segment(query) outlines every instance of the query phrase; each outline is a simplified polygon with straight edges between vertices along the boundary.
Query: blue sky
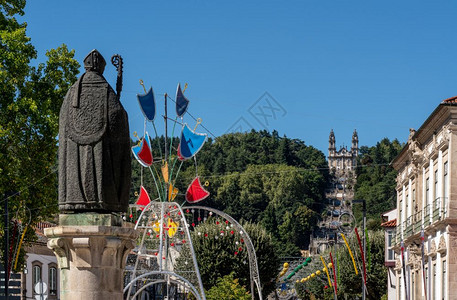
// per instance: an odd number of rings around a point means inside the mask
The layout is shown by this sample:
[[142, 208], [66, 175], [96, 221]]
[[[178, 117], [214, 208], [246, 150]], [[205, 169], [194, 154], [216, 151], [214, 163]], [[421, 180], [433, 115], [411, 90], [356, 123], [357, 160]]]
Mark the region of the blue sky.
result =
[[[97, 48], [108, 61], [112, 54], [120, 53], [124, 59], [124, 86], [122, 102], [130, 117], [130, 131], [143, 132], [143, 118], [135, 96], [142, 91], [139, 78], [155, 90], [157, 102], [161, 104], [165, 91], [174, 98], [177, 82], [190, 84], [185, 94], [191, 101], [188, 112], [203, 119], [203, 123], [216, 137], [230, 130], [260, 129], [277, 130], [282, 135], [300, 139], [327, 153], [329, 131], [334, 128], [337, 145], [349, 145], [353, 130], [357, 128], [361, 145], [371, 146], [384, 137], [397, 138], [403, 142], [408, 138], [409, 128], [418, 128], [441, 100], [457, 95], [457, 25], [455, 21], [457, 2], [453, 1], [246, 1], [193, 0], [183, 1], [76, 1], [34, 0], [28, 1], [23, 19], [28, 23], [28, 34], [39, 52], [39, 61], [44, 61], [45, 50], [57, 47], [63, 43], [76, 50], [76, 59], [81, 62], [90, 50]], [[115, 87], [115, 68], [109, 64], [105, 73], [107, 80]], [[196, 121], [186, 116], [185, 121], [193, 127]], [[172, 106], [169, 113], [174, 117], [174, 111]]]

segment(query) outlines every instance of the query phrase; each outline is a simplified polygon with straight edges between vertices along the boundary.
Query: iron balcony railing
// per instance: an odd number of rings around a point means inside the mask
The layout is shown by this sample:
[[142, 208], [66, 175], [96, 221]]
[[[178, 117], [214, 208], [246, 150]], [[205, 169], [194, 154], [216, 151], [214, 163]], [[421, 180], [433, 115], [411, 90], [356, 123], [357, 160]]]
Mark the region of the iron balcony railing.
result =
[[415, 234], [420, 233], [420, 232], [422, 228], [422, 224], [423, 212], [422, 210], [417, 212], [413, 215], [413, 234]]
[[431, 224], [430, 213], [431, 205], [429, 204], [425, 206], [424, 211], [424, 222], [423, 220], [424, 227], [425, 227]]
[[395, 240], [396, 244], [400, 243], [402, 239], [405, 239], [413, 235], [420, 233], [422, 228], [426, 228], [426, 227], [447, 217], [447, 197], [438, 197], [430, 204], [426, 205], [424, 209], [415, 213], [412, 215], [406, 218], [406, 220], [402, 222], [398, 222], [395, 232]]
[[446, 207], [447, 203], [447, 197], [439, 197], [437, 198], [436, 198], [433, 204], [433, 222], [440, 221], [438, 220], [443, 220], [446, 216], [447, 218], [447, 211]]
[[441, 212], [441, 198], [439, 197], [435, 199], [433, 203], [433, 214], [432, 216], [433, 222], [440, 220]]
[[405, 238], [411, 236], [413, 233], [413, 216], [410, 216], [406, 219], [405, 224]]

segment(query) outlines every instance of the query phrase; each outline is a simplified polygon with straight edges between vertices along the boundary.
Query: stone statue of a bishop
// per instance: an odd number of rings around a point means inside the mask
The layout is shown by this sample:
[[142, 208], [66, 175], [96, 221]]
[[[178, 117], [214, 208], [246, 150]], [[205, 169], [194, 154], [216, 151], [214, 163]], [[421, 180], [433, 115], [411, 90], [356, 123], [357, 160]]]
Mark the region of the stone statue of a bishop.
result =
[[[120, 89], [116, 93], [103, 76], [106, 63], [104, 57], [96, 50], [92, 50], [84, 60], [84, 67], [86, 71], [69, 90], [60, 109], [59, 133], [59, 209], [64, 213], [97, 212], [103, 213], [110, 212], [127, 212], [131, 177], [130, 144], [128, 117], [119, 99]], [[118, 79], [122, 80], [122, 67]], [[122, 82], [118, 82], [117, 87], [122, 86]]]

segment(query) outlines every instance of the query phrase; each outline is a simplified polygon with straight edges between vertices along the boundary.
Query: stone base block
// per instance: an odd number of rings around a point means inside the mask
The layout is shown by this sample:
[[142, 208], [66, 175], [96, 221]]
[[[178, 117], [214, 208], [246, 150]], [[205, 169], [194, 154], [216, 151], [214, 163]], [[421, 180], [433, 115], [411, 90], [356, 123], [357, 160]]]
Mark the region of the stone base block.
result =
[[92, 226], [96, 225], [105, 226], [117, 226], [122, 227], [122, 217], [118, 215], [112, 214], [88, 213], [81, 213], [77, 214], [59, 214], [59, 226]]
[[60, 300], [99, 299], [119, 300], [123, 299], [123, 272], [129, 251], [134, 248], [134, 242], [139, 234], [132, 228], [93, 225], [95, 226], [62, 226], [45, 229], [45, 235], [49, 238], [47, 246], [55, 252], [60, 270]]

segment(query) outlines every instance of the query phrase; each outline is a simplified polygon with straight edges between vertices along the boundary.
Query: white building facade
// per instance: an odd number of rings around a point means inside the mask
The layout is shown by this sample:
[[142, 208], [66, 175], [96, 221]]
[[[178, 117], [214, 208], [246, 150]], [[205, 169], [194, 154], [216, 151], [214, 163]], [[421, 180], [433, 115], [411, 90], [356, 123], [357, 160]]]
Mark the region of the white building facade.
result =
[[457, 133], [457, 96], [443, 101], [432, 113], [417, 131], [411, 129], [407, 144], [391, 164], [398, 172], [396, 189], [397, 193], [397, 210], [398, 214], [394, 249], [397, 253], [395, 263], [396, 280], [397, 284], [396, 293], [396, 299], [457, 299], [457, 276], [452, 274], [457, 274]]
[[59, 278], [60, 274], [57, 263], [57, 259], [52, 250], [48, 249], [46, 244], [47, 240], [43, 233], [43, 229], [54, 226], [56, 225], [44, 222], [39, 222], [35, 230], [38, 240], [26, 247], [26, 267], [22, 275], [22, 299], [34, 299], [38, 294], [35, 292], [34, 287], [40, 281], [46, 285], [47, 289], [45, 293], [48, 300], [55, 300], [60, 299], [60, 293]]

